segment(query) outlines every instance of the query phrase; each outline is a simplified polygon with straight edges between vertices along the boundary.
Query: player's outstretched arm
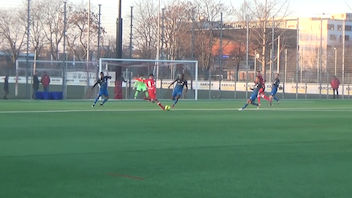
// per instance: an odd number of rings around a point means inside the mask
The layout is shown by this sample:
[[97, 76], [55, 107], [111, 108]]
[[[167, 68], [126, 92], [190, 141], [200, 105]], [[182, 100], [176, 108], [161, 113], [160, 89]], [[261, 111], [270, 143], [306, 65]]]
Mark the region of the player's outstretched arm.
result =
[[177, 80], [174, 80], [168, 87], [169, 90], [171, 87]]
[[92, 87], [91, 89], [94, 89], [98, 83], [98, 80]]

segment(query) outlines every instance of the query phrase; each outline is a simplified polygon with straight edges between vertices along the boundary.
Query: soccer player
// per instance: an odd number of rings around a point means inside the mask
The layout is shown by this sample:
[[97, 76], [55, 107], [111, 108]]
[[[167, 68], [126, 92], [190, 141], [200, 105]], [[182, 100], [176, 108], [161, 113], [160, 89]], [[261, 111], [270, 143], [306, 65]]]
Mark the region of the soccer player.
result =
[[104, 76], [104, 73], [102, 72], [100, 72], [100, 79], [98, 79], [96, 83], [93, 85], [92, 89], [95, 88], [98, 83], [100, 87], [98, 96], [97, 96], [93, 105], [92, 106], [92, 107], [96, 107], [95, 106], [100, 97], [104, 96], [105, 98], [101, 104], [100, 105], [102, 106], [107, 102], [109, 98], [108, 89], [108, 79], [111, 79], [111, 76]]
[[276, 95], [277, 92], [279, 87], [280, 82], [279, 77], [279, 73], [276, 73], [275, 75], [275, 79], [273, 84], [272, 85], [272, 89], [270, 95], [270, 106], [272, 105], [272, 101], [273, 99], [277, 101], [279, 104], [279, 99]]
[[146, 85], [148, 89], [149, 98], [146, 100], [150, 100], [149, 101], [154, 103], [156, 102], [159, 107], [163, 110], [165, 110], [164, 106], [158, 101], [156, 92], [156, 88], [155, 84], [154, 75], [152, 74], [150, 74], [148, 79], [143, 80], [143, 81]]
[[184, 74], [179, 74], [176, 80], [171, 83], [168, 88], [170, 89], [171, 86], [176, 83], [176, 85], [173, 91], [172, 96], [173, 103], [172, 108], [174, 108], [177, 103], [179, 99], [182, 95], [184, 87], [185, 86], [186, 88], [185, 93], [187, 93], [188, 89], [187, 81], [184, 78]]
[[263, 98], [268, 101], [270, 102], [270, 101], [269, 97], [265, 95], [265, 82], [260, 72], [261, 71], [257, 71], [257, 77], [259, 81], [260, 85], [261, 83], [261, 88], [259, 89], [257, 99], [258, 97], [258, 107], [261, 106], [261, 98]]
[[134, 99], [137, 99], [137, 95], [138, 97], [139, 93], [143, 93], [145, 94], [145, 98], [146, 98], [150, 97], [148, 96], [147, 87], [145, 83], [142, 81], [146, 80], [141, 76], [143, 75], [139, 75], [139, 76], [136, 80], [134, 86], [135, 92]]
[[246, 109], [249, 104], [251, 104], [255, 106], [259, 107], [259, 106], [255, 101], [258, 95], [259, 91], [262, 87], [262, 83], [261, 85], [260, 80], [258, 76], [257, 75], [255, 82], [254, 88], [252, 88], [253, 91], [250, 97], [247, 101], [247, 102], [243, 107], [238, 110], [241, 111], [242, 111]]

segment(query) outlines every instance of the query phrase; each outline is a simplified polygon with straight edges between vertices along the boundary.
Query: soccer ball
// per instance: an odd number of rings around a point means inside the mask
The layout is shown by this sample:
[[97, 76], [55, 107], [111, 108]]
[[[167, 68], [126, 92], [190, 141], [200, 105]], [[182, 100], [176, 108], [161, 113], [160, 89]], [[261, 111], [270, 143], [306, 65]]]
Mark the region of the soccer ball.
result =
[[165, 108], [166, 111], [170, 111], [171, 107], [168, 105], [166, 105]]

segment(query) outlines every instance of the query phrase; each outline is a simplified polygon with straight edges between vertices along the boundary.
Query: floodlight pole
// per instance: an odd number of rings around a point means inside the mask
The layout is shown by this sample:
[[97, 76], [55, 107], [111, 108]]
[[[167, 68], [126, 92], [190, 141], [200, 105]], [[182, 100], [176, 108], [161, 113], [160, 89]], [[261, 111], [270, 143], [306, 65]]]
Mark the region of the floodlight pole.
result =
[[28, 0], [27, 7], [27, 41], [26, 58], [26, 73], [25, 71], [26, 75], [26, 98], [29, 98], [29, 93], [28, 78], [29, 62], [28, 63], [29, 57], [30, 40], [30, 0]]
[[90, 14], [91, 6], [91, 2], [92, 1], [88, 0], [88, 25], [87, 40], [87, 62], [89, 62], [90, 54], [89, 56], [90, 50]]
[[118, 14], [117, 27], [116, 42], [116, 46], [117, 58], [122, 58], [122, 19], [121, 14], [122, 10], [121, 12], [122, 7], [121, 0], [119, 0]]
[[131, 13], [130, 20], [130, 36], [129, 51], [129, 57], [132, 58], [133, 48], [132, 50], [133, 46], [133, 42], [132, 44], [133, 40], [133, 6], [129, 7], [131, 8], [130, 15]]
[[97, 49], [97, 59], [99, 59], [101, 55], [100, 48], [101, 31], [101, 6], [103, 5], [99, 4], [98, 6], [99, 6], [98, 21], [98, 42], [97, 46], [98, 44]]
[[63, 83], [62, 81], [63, 89], [63, 97], [66, 98], [67, 96], [66, 78], [66, 63], [67, 59], [66, 46], [66, 37], [67, 15], [67, 3], [68, 2], [64, 1], [64, 22], [63, 39], [63, 50], [64, 56], [63, 73]]
[[221, 89], [222, 75], [223, 65], [222, 61], [223, 55], [223, 13], [221, 12], [220, 29], [220, 46], [219, 51], [220, 49], [219, 54], [219, 83], [220, 99], [221, 97]]
[[246, 18], [246, 98], [248, 98], [248, 78], [249, 62], [249, 17], [247, 13]]
[[343, 19], [343, 27], [342, 44], [342, 97], [344, 100], [345, 84], [344, 86], [345, 82], [345, 50], [346, 30], [345, 32], [346, 24], [346, 19]]

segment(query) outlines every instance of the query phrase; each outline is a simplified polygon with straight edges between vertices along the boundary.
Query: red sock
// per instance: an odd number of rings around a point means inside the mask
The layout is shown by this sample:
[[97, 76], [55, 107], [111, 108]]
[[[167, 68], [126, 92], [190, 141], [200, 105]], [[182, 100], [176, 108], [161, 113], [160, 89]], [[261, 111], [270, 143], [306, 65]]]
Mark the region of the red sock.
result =
[[265, 95], [263, 96], [265, 100], [270, 101], [269, 97]]
[[159, 102], [157, 103], [160, 108], [164, 110], [165, 109], [163, 105]]
[[261, 97], [258, 97], [258, 104], [262, 103], [261, 102]]

